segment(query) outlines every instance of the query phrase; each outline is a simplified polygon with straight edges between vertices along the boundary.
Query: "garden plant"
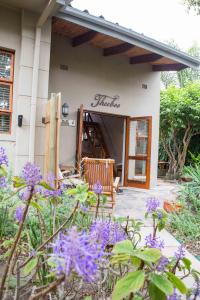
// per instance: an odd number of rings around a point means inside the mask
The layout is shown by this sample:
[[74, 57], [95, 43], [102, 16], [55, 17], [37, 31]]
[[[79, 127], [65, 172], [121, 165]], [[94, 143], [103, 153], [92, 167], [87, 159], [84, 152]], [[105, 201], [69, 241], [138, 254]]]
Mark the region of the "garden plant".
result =
[[[50, 174], [44, 182], [39, 167], [28, 162], [24, 167], [20, 177], [9, 178], [7, 174], [8, 159], [4, 149], [0, 147], [0, 182], [1, 186], [0, 201], [0, 212], [1, 267], [0, 299], [102, 299], [133, 299], [137, 300], [152, 299], [168, 300], [185, 299], [194, 300], [200, 298], [200, 273], [192, 267], [190, 260], [186, 257], [184, 248], [180, 246], [172, 257], [165, 257], [164, 252], [164, 243], [162, 239], [162, 231], [167, 223], [168, 217], [167, 213], [161, 209], [159, 201], [153, 198], [147, 200], [146, 218], [152, 218], [153, 230], [144, 240], [141, 236], [142, 222], [126, 218], [115, 218], [111, 216], [106, 216], [102, 207], [106, 204], [106, 200], [102, 193], [102, 187], [100, 182], [96, 183], [92, 192], [88, 190], [88, 186], [84, 184], [70, 188], [60, 181], [59, 186], [55, 186], [55, 178]], [[184, 281], [186, 277], [193, 277], [194, 287], [187, 287]]]

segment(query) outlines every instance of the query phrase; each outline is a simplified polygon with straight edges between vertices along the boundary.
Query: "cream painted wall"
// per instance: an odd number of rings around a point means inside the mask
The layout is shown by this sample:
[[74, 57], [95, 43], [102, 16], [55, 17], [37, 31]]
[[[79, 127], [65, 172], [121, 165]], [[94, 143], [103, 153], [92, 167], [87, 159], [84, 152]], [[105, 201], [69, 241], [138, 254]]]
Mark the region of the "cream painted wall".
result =
[[[13, 106], [12, 131], [10, 135], [0, 135], [0, 144], [6, 148], [10, 158], [12, 168], [16, 174], [20, 172], [24, 164], [28, 161], [29, 143], [30, 113], [31, 94], [32, 84], [33, 61], [35, 34], [35, 26], [38, 16], [28, 11], [8, 8], [0, 6], [0, 47], [2, 47], [15, 50], [15, 64], [14, 83]], [[45, 113], [46, 100], [48, 99], [49, 67], [50, 55], [51, 33], [51, 18], [43, 26], [42, 31], [40, 49], [39, 77], [38, 84], [37, 112], [36, 125], [35, 161], [43, 170], [44, 162], [44, 144], [45, 128], [41, 121]], [[20, 129], [17, 125], [17, 117], [19, 114], [23, 115], [23, 125]]]
[[0, 134], [0, 145], [6, 148], [9, 158], [11, 168], [14, 168], [15, 162], [16, 140], [16, 117], [17, 103], [18, 91], [19, 75], [18, 77], [19, 71], [19, 67], [21, 44], [20, 46], [21, 15], [19, 11], [13, 10], [8, 9], [0, 5], [0, 47], [10, 49], [15, 51], [14, 73], [13, 106], [12, 129], [11, 134]]
[[[151, 178], [151, 186], [155, 186], [157, 175], [158, 139], [159, 133], [159, 108], [160, 86], [160, 74], [155, 72], [151, 72], [151, 67], [147, 65], [130, 65], [124, 56], [103, 57], [102, 50], [94, 48], [88, 45], [83, 45], [72, 49], [69, 39], [54, 34], [52, 39], [49, 92], [62, 92], [62, 102], [68, 102], [70, 109], [69, 119], [76, 120], [77, 110], [82, 103], [86, 109], [92, 109], [98, 111], [107, 112], [126, 115], [135, 117], [140, 116], [152, 116], [153, 121], [152, 132]], [[61, 129], [61, 157], [60, 162], [67, 164], [74, 164], [75, 159], [76, 139], [76, 127], [67, 127], [63, 126]], [[94, 101], [94, 95], [98, 93], [105, 94], [110, 96], [119, 95], [120, 108], [114, 108], [104, 107], [92, 108], [90, 103]], [[61, 69], [59, 65], [66, 65], [68, 70]], [[147, 89], [142, 89], [142, 84], [147, 84]]]

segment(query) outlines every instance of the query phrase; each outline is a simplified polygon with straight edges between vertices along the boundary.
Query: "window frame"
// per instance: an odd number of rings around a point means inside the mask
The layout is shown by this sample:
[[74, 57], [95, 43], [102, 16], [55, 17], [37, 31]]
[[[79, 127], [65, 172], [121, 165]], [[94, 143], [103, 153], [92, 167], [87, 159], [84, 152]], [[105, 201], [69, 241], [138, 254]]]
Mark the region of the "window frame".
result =
[[0, 134], [11, 134], [12, 128], [12, 122], [13, 104], [13, 93], [14, 75], [14, 60], [15, 52], [11, 50], [8, 50], [0, 48], [0, 53], [7, 54], [11, 55], [10, 68], [10, 77], [8, 78], [4, 78], [0, 77], [0, 84], [3, 85], [10, 86], [10, 90], [9, 105], [9, 109], [1, 109], [0, 107], [0, 115], [9, 115], [10, 119], [9, 124], [9, 131], [5, 132], [4, 132], [0, 130]]

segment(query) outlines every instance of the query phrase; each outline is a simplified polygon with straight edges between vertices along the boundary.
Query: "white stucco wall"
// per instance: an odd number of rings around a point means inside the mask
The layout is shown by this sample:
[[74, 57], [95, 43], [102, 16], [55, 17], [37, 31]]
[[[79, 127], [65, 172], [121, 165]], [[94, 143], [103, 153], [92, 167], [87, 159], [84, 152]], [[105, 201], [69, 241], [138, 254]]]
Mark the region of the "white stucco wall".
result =
[[6, 48], [15, 51], [14, 74], [13, 98], [13, 113], [11, 129], [12, 128], [11, 134], [0, 134], [0, 145], [6, 148], [9, 158], [11, 168], [13, 169], [15, 165], [16, 140], [16, 117], [18, 92], [19, 76], [19, 66], [21, 46], [20, 42], [21, 22], [21, 15], [19, 11], [13, 10], [8, 9], [0, 5], [0, 47]]
[[[39, 16], [25, 10], [13, 9], [2, 6], [0, 6], [0, 47], [15, 50], [14, 88], [13, 99], [13, 106], [12, 129], [11, 134], [0, 134], [0, 145], [4, 146], [7, 150], [13, 171], [17, 174], [21, 171], [23, 165], [28, 161], [29, 145], [30, 113], [32, 82], [34, 48], [35, 34], [35, 24]], [[51, 37], [51, 18], [44, 25], [42, 29], [40, 49], [39, 77], [38, 84], [37, 111], [36, 125], [35, 160], [37, 164], [39, 164], [42, 170], [44, 164], [44, 144], [45, 128], [41, 121], [45, 113], [45, 106], [48, 95], [50, 49]], [[23, 115], [23, 125], [20, 129], [17, 125], [17, 115]]]
[[[62, 92], [62, 102], [67, 102], [70, 108], [69, 119], [76, 119], [77, 110], [82, 103], [85, 108], [100, 111], [136, 117], [141, 116], [152, 116], [152, 138], [151, 171], [151, 186], [155, 185], [157, 176], [158, 137], [159, 133], [159, 108], [160, 86], [160, 73], [152, 72], [150, 65], [130, 65], [126, 57], [121, 56], [103, 57], [101, 49], [96, 49], [88, 45], [83, 45], [78, 47], [72, 48], [68, 39], [58, 35], [53, 35], [52, 40], [49, 90], [49, 92]], [[66, 164], [73, 164], [75, 160], [76, 138], [76, 127], [61, 127], [61, 157], [60, 162]], [[120, 108], [101, 107], [93, 108], [90, 103], [94, 101], [94, 95], [98, 93], [105, 94], [109, 96], [120, 95]], [[69, 70], [62, 70], [59, 65], [66, 65]], [[147, 84], [147, 89], [142, 89], [142, 84]]]

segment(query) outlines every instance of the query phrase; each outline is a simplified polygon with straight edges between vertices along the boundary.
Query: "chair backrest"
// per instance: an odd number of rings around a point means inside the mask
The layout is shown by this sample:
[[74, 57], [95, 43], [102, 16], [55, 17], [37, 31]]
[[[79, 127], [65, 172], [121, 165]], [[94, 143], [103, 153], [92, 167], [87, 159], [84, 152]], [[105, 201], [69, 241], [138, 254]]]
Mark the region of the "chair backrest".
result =
[[110, 159], [105, 159], [87, 158], [83, 158], [82, 161], [83, 169], [83, 173], [85, 181], [89, 184], [89, 190], [93, 190], [94, 186], [94, 184], [98, 181], [100, 182], [103, 188], [103, 192], [113, 192], [113, 169], [115, 161], [116, 160]]

